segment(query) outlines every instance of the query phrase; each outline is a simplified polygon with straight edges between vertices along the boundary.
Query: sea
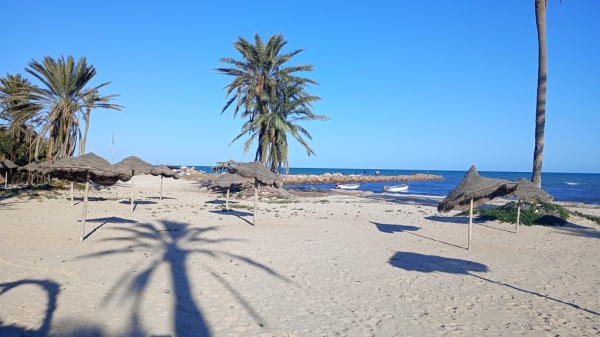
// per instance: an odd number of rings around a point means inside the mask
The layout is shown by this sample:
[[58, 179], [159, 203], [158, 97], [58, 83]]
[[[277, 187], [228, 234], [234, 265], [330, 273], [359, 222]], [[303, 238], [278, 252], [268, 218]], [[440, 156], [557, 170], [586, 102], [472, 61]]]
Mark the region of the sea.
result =
[[[548, 173], [542, 172], [542, 188], [553, 196], [555, 201], [568, 202], [577, 202], [595, 205], [600, 205], [600, 174], [592, 173]], [[444, 180], [436, 181], [420, 181], [408, 182], [409, 188], [408, 194], [439, 196], [445, 196], [458, 185], [467, 171], [406, 170], [379, 169], [379, 175], [386, 176], [409, 175], [417, 173], [425, 173], [443, 176]], [[338, 172], [345, 175], [358, 174], [364, 174], [365, 169], [317, 168], [290, 168], [290, 174], [320, 175], [327, 172], [332, 173]], [[522, 178], [531, 179], [531, 173], [523, 172], [509, 172], [477, 171], [482, 176], [492, 178], [515, 180]], [[402, 182], [364, 182], [360, 184], [359, 190], [370, 191], [376, 193], [383, 193], [383, 186], [388, 185], [398, 184]], [[285, 187], [303, 190], [326, 189], [334, 189], [333, 184], [308, 185], [287, 185]], [[211, 166], [196, 166], [197, 170], [211, 171]], [[374, 175], [375, 170], [367, 170], [366, 175]]]

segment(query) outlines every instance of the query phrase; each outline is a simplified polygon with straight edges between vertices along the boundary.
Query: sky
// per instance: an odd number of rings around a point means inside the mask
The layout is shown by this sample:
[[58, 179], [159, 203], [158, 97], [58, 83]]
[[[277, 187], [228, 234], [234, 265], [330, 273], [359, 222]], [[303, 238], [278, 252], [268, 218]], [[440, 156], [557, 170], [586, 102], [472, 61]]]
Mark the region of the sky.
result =
[[[2, 4], [4, 30], [0, 30], [0, 76], [20, 73], [36, 83], [24, 70], [32, 60], [41, 61], [44, 56], [86, 58], [98, 71], [90, 85], [111, 81], [100, 94], [120, 94], [117, 103], [126, 107], [123, 111], [93, 110], [86, 150], [115, 162], [133, 154], [153, 164], [209, 166], [225, 160], [253, 161], [256, 144], [243, 156], [244, 138], [230, 145], [244, 122], [230, 110], [220, 113], [227, 99], [224, 88], [232, 79], [213, 70], [224, 65], [218, 61], [223, 57], [242, 59], [232, 44], [240, 36], [251, 40], [257, 33], [265, 40], [280, 32], [288, 43], [282, 51], [305, 50], [288, 61], [289, 65], [312, 64], [315, 71], [303, 75], [318, 81], [320, 85], [307, 88], [307, 92], [322, 97], [312, 112], [331, 117], [330, 121], [311, 121], [300, 124], [313, 135], [309, 143], [317, 156], [311, 156], [294, 140], [290, 140], [289, 159], [290, 167], [429, 170], [467, 170], [473, 164], [481, 171], [508, 171], [531, 172], [533, 160], [538, 53], [534, 0], [481, 1], [477, 0], [441, 1], [270, 1], [7, 1]], [[547, 0], [548, 84], [543, 172], [577, 172], [600, 173], [600, 0]]]

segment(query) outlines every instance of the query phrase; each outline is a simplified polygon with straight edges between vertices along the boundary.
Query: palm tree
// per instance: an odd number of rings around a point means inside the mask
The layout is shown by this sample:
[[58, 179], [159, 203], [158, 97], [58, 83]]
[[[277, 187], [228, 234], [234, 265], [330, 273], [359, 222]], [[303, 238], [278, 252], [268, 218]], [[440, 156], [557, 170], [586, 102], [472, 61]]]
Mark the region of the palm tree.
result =
[[[85, 123], [85, 127], [83, 137], [80, 142], [80, 148], [79, 155], [85, 154], [85, 148], [87, 140], [88, 131], [89, 127], [91, 110], [94, 108], [99, 108], [110, 109], [118, 111], [122, 110], [123, 106], [111, 103], [111, 101], [121, 95], [113, 94], [105, 96], [101, 96], [98, 90], [96, 90], [100, 87], [97, 87], [92, 90], [88, 91], [83, 97], [84, 104], [85, 108], [85, 112], [81, 112]], [[104, 84], [107, 85], [112, 82], [108, 82]]]
[[46, 55], [40, 63], [34, 60], [31, 61], [25, 71], [37, 78], [45, 86], [41, 88], [34, 87], [32, 101], [42, 107], [39, 114], [42, 121], [41, 129], [39, 135], [41, 137], [47, 134], [49, 139], [48, 160], [73, 156], [77, 141], [81, 139], [80, 122], [77, 113], [81, 111], [86, 105], [82, 98], [108, 83], [104, 83], [92, 88], [86, 88], [91, 79], [96, 75], [95, 67], [87, 64], [85, 57], [80, 58], [76, 63], [72, 56], [68, 56], [65, 60], [63, 56], [56, 60]]
[[[35, 133], [33, 125], [33, 117], [39, 112], [39, 106], [35, 104], [28, 99], [28, 95], [31, 91], [32, 85], [30, 81], [24, 78], [19, 74], [15, 75], [7, 74], [5, 78], [0, 78], [0, 118], [6, 121], [5, 125], [0, 126], [2, 133], [10, 137], [10, 143], [9, 156], [12, 161], [18, 160], [21, 164], [23, 161], [31, 162], [31, 152], [33, 140]], [[19, 155], [17, 160], [17, 148], [23, 148], [27, 149], [28, 156]], [[27, 142], [26, 146], [23, 142]]]
[[308, 131], [296, 123], [301, 121], [318, 120], [325, 121], [329, 120], [329, 116], [315, 115], [312, 111], [312, 102], [319, 100], [318, 96], [309, 95], [305, 93], [301, 85], [279, 85], [278, 96], [271, 100], [269, 104], [270, 109], [268, 113], [261, 114], [256, 119], [247, 121], [243, 126], [241, 132], [231, 143], [239, 139], [245, 134], [251, 135], [244, 145], [244, 154], [248, 151], [253, 142], [258, 138], [258, 147], [255, 159], [266, 158], [265, 162], [272, 172], [280, 172], [281, 168], [285, 168], [287, 175], [289, 171], [287, 134], [290, 135], [303, 145], [309, 156], [316, 155], [302, 136], [312, 139]]
[[[265, 45], [257, 33], [253, 44], [240, 36], [234, 44], [235, 49], [242, 55], [244, 60], [240, 61], [230, 58], [222, 58], [220, 62], [230, 64], [233, 68], [217, 68], [216, 71], [222, 74], [234, 77], [233, 81], [225, 87], [228, 95], [235, 93], [226, 103], [221, 113], [226, 110], [236, 101], [234, 112], [234, 119], [243, 107], [240, 117], [249, 119], [244, 125], [240, 134], [234, 139], [232, 143], [245, 134], [249, 134], [250, 138], [243, 149], [245, 154], [254, 140], [258, 137], [258, 148], [256, 152], [256, 159], [268, 165], [274, 171], [283, 163], [287, 168], [287, 141], [281, 131], [286, 130], [290, 133], [304, 145], [309, 155], [314, 153], [308, 146], [301, 137], [297, 137], [299, 132], [310, 138], [306, 131], [294, 123], [294, 119], [288, 121], [286, 112], [282, 112], [280, 104], [286, 104], [282, 95], [286, 87], [294, 87], [294, 93], [290, 98], [293, 102], [303, 96], [306, 101], [299, 100], [297, 104], [301, 106], [311, 102], [320, 98], [306, 94], [304, 88], [310, 84], [319, 84], [314, 80], [296, 75], [298, 72], [313, 71], [313, 65], [286, 66], [286, 62], [304, 50], [300, 49], [280, 55], [281, 50], [287, 43], [281, 34], [272, 36]], [[312, 114], [309, 109], [310, 114], [303, 116], [309, 119]], [[323, 116], [319, 116], [323, 120], [329, 119]]]
[[536, 23], [538, 35], [538, 47], [539, 51], [538, 66], [538, 78], [537, 89], [536, 112], [535, 141], [533, 164], [532, 182], [541, 188], [541, 177], [544, 142], [545, 119], [547, 80], [547, 61], [546, 38], [546, 0], [535, 0]]

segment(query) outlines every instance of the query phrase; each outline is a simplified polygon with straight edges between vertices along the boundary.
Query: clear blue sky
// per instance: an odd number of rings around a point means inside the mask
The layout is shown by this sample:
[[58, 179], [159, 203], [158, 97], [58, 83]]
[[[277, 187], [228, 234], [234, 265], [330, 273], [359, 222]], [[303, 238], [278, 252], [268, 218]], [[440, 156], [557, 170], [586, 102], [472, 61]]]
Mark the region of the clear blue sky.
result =
[[[306, 49], [289, 64], [313, 63], [315, 71], [307, 75], [321, 83], [308, 91], [321, 97], [313, 112], [330, 116], [331, 121], [303, 123], [314, 137], [310, 144], [318, 156], [310, 156], [293, 140], [289, 159], [291, 167], [313, 167], [391, 169], [467, 170], [473, 163], [481, 171], [532, 171], [537, 70], [537, 40], [533, 0], [478, 1], [172, 1], [4, 1], [2, 7], [0, 75], [23, 73], [31, 59], [40, 61], [45, 55], [86, 57], [99, 71], [92, 85], [112, 81], [102, 94], [121, 94], [118, 103], [127, 107], [123, 112], [96, 110], [92, 114], [87, 150], [111, 160], [111, 134], [115, 134], [114, 162], [133, 154], [151, 163], [209, 165], [229, 159], [252, 161], [255, 148], [242, 157], [243, 140], [228, 146], [244, 122], [234, 118], [231, 111], [220, 114], [226, 98], [223, 88], [231, 79], [214, 71], [221, 57], [241, 58], [232, 45], [239, 35], [250, 39], [258, 32], [264, 39], [281, 32], [289, 43], [284, 50]], [[548, 53], [548, 93], [544, 172], [600, 172], [600, 0], [548, 0], [547, 25]]]

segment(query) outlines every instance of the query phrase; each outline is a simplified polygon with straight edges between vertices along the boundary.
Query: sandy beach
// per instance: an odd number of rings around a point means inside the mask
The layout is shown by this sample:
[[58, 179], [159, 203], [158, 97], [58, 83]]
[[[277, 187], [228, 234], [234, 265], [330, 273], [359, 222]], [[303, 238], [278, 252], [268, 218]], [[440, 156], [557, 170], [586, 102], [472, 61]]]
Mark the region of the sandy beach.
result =
[[[198, 181], [164, 179], [163, 200], [158, 200], [161, 178], [141, 175], [135, 179], [137, 200], [133, 214], [130, 208], [130, 183], [120, 183], [109, 188], [90, 189], [85, 241], [79, 242], [82, 191], [75, 192], [76, 206], [70, 206], [69, 192], [26, 194], [0, 200], [0, 336], [478, 336], [600, 336], [600, 226], [588, 220], [576, 218], [564, 227], [522, 226], [516, 235], [512, 224], [475, 220], [471, 251], [466, 251], [468, 218], [438, 213], [436, 207], [441, 198], [354, 192], [302, 193], [288, 200], [261, 198], [256, 225], [252, 226], [252, 199], [231, 198], [232, 211], [223, 212], [224, 194], [204, 190]], [[600, 209], [584, 205], [568, 206], [591, 215], [600, 215]]]

